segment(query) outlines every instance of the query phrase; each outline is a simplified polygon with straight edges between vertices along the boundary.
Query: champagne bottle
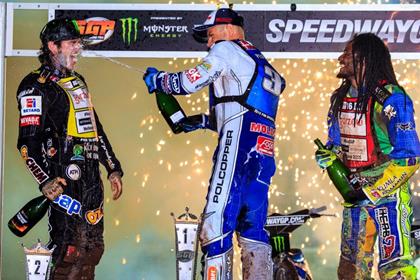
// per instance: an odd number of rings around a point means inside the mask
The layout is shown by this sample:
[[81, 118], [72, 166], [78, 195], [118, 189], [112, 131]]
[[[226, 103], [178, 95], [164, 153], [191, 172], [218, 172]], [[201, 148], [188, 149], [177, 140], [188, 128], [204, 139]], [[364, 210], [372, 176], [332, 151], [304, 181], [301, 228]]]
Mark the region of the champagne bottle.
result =
[[[346, 202], [350, 201], [348, 193], [353, 190], [349, 182], [350, 171], [338, 157], [337, 157], [330, 166], [326, 168], [330, 179], [334, 185]], [[327, 149], [318, 138], [313, 141], [318, 147], [320, 149]]]
[[177, 134], [183, 131], [182, 127], [177, 124], [182, 119], [186, 117], [184, 112], [174, 96], [160, 92], [155, 93], [157, 105], [161, 113], [171, 129], [173, 133]]
[[9, 220], [8, 225], [9, 229], [16, 235], [20, 237], [24, 236], [27, 232], [31, 230], [31, 228], [41, 220], [47, 211], [50, 203], [49, 199], [43, 195], [41, 195], [31, 200], [24, 206]]

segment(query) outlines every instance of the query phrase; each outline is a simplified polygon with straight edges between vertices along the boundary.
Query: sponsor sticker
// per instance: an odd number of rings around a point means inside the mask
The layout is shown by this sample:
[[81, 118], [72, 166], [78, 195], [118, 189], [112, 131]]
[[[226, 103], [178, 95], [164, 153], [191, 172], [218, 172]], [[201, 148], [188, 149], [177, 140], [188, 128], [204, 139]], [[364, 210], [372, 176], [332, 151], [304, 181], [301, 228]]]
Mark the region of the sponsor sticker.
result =
[[381, 241], [379, 245], [381, 254], [383, 259], [385, 260], [390, 258], [395, 250], [396, 242], [396, 236], [391, 233], [391, 225], [389, 220], [389, 216], [388, 209], [385, 207], [375, 208], [375, 216], [377, 221], [379, 225], [379, 230], [378, 234], [381, 236]]
[[20, 149], [20, 151], [21, 157], [25, 160], [29, 159], [28, 158], [28, 149], [26, 145], [23, 145]]
[[72, 162], [73, 161], [85, 161], [84, 156], [82, 156], [84, 150], [83, 146], [76, 144], [73, 148], [73, 155], [75, 156], [71, 157]]
[[82, 207], [81, 208], [81, 203], [77, 200], [67, 195], [61, 195], [57, 197], [53, 202], [62, 208], [66, 210], [67, 214], [71, 216], [72, 214], [80, 215]]
[[34, 177], [39, 184], [40, 184], [46, 181], [49, 177], [40, 167], [33, 158], [29, 157], [26, 159], [26, 163], [27, 167]]
[[257, 141], [257, 145], [256, 150], [261, 153], [272, 157], [274, 156], [274, 142], [272, 139], [262, 136], [258, 136]]
[[247, 50], [250, 50], [255, 49], [255, 46], [254, 46], [249, 42], [248, 41], [240, 40], [239, 43], [241, 46]]
[[94, 210], [90, 210], [85, 213], [85, 218], [88, 223], [92, 225], [95, 225], [100, 222], [103, 217], [103, 211], [102, 206]]
[[201, 76], [197, 68], [193, 68], [185, 71], [185, 74], [188, 79], [191, 83], [194, 83], [201, 78]]
[[209, 268], [208, 266], [207, 276], [207, 280], [218, 280], [217, 274], [217, 270], [216, 266], [210, 266]]
[[81, 171], [78, 165], [74, 164], [70, 164], [66, 169], [66, 174], [68, 178], [74, 181], [79, 180], [81, 176]]
[[172, 88], [174, 92], [179, 93], [180, 93], [180, 81], [178, 75], [179, 74], [173, 74], [171, 75], [170, 76], [170, 82], [171, 88]]
[[251, 122], [250, 127], [250, 131], [253, 132], [261, 133], [266, 135], [273, 136], [275, 135], [275, 128], [270, 127], [270, 126], [259, 123]]
[[22, 91], [18, 94], [17, 99], [19, 99], [20, 100], [23, 96], [33, 94], [33, 93], [35, 89], [33, 88], [29, 88], [31, 89], [27, 89]]
[[27, 116], [25, 117], [21, 117], [20, 120], [20, 127], [30, 126], [32, 125], [39, 126], [40, 124], [40, 116]]
[[42, 113], [42, 97], [40, 96], [25, 96], [20, 99], [21, 103], [21, 116], [36, 115], [41, 115]]
[[383, 110], [386, 117], [390, 120], [394, 117], [395, 117], [397, 113], [396, 113], [395, 109], [391, 105], [387, 105], [384, 109], [385, 110]]

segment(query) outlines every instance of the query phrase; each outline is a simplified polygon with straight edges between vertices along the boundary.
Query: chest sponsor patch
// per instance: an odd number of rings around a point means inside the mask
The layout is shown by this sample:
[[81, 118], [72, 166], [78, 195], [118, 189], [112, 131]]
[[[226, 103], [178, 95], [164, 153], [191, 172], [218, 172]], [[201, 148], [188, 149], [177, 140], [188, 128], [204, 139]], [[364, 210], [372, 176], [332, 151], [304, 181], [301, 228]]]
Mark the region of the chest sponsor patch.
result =
[[66, 169], [66, 174], [68, 178], [74, 181], [79, 180], [81, 176], [81, 171], [78, 165], [74, 164], [70, 164]]
[[25, 96], [20, 99], [21, 105], [21, 116], [36, 115], [41, 115], [42, 113], [42, 97], [40, 96]]
[[36, 125], [34, 126], [39, 126], [40, 124], [40, 116], [36, 116], [30, 115], [32, 116], [28, 116], [22, 117], [20, 119], [20, 126], [22, 127]]
[[256, 150], [262, 154], [267, 155], [273, 157], [274, 155], [274, 142], [272, 139], [262, 136], [258, 136], [257, 141], [257, 145]]

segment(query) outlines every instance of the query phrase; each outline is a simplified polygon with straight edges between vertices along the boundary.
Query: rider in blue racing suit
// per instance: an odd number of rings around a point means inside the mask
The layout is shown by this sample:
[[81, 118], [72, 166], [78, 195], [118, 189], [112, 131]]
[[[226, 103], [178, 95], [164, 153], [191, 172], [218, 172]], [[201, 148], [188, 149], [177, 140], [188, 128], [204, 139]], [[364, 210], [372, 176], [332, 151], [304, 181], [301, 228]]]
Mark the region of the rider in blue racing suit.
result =
[[184, 95], [198, 91], [206, 86], [210, 87], [210, 116], [202, 114], [184, 118], [180, 123], [186, 133], [201, 127], [217, 131], [219, 135], [218, 146], [213, 157], [214, 165], [207, 196], [207, 201], [204, 211], [200, 237], [204, 259], [204, 279], [232, 279], [232, 263], [233, 259], [232, 236], [236, 230], [242, 251], [243, 279], [272, 279], [271, 247], [268, 241], [268, 236], [264, 229], [268, 205], [268, 192], [271, 179], [275, 172], [274, 146], [275, 128], [275, 120], [279, 97], [285, 86], [285, 81], [268, 62], [258, 49], [249, 42], [244, 40], [243, 18], [231, 9], [223, 8], [211, 13], [203, 25], [194, 28], [195, 38], [205, 41], [207, 36], [208, 55], [204, 58], [202, 63], [191, 69], [176, 73], [161, 72], [154, 68], [147, 69], [144, 79], [150, 93], [156, 91], [177, 95]]

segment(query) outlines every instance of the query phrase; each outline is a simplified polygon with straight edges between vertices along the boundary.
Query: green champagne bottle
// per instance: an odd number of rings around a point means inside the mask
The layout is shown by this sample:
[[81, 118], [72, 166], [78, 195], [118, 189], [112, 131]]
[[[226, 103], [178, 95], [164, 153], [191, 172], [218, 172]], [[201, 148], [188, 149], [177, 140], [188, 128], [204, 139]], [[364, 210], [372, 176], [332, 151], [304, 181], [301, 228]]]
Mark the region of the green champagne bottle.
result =
[[48, 209], [50, 202], [48, 198], [42, 195], [31, 200], [27, 203], [9, 220], [8, 225], [9, 229], [18, 237], [22, 237], [36, 224], [43, 218]]
[[[351, 172], [337, 156], [330, 166], [326, 168], [330, 179], [334, 185], [346, 202], [350, 202], [349, 195], [348, 197], [349, 192], [353, 190], [349, 182], [349, 176]], [[327, 149], [318, 138], [313, 141], [318, 147], [320, 149]]]
[[177, 101], [175, 97], [169, 94], [166, 94], [162, 92], [157, 92], [155, 93], [157, 105], [161, 113], [171, 129], [174, 134], [177, 134], [183, 131], [182, 127], [177, 123], [182, 119], [186, 117], [186, 116], [180, 105]]

